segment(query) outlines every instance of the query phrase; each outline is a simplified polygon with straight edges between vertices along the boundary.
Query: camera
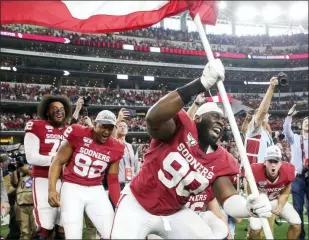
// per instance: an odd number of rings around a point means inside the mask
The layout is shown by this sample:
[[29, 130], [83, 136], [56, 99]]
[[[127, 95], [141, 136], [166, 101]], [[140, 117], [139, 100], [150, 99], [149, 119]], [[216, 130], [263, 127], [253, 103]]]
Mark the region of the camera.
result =
[[10, 171], [12, 172], [23, 166], [25, 165], [23, 164], [27, 164], [26, 157], [25, 153], [20, 151], [16, 151], [9, 153], [8, 157], [9, 156], [12, 159], [10, 163], [8, 165], [8, 171]]
[[83, 96], [84, 103], [83, 104], [82, 108], [80, 112], [80, 115], [84, 117], [88, 116], [88, 112], [87, 107], [88, 107], [91, 100], [91, 97], [89, 93], [86, 93], [86, 96]]
[[282, 87], [288, 86], [289, 84], [289, 82], [287, 74], [286, 74], [282, 72], [280, 72], [277, 76], [278, 82], [279, 80], [279, 85]]

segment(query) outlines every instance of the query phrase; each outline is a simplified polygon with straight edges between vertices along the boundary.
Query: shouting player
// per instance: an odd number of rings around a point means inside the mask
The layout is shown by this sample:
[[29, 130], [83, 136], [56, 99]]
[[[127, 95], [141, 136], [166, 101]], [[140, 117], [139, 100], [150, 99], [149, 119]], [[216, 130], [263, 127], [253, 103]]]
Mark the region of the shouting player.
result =
[[[288, 201], [291, 189], [291, 182], [296, 178], [296, 171], [292, 163], [282, 162], [282, 157], [280, 149], [278, 146], [271, 146], [266, 149], [265, 162], [251, 165], [254, 177], [258, 187], [259, 192], [267, 194], [272, 206], [272, 213], [287, 221], [290, 225], [287, 235], [287, 239], [298, 239], [301, 229], [301, 220], [298, 214], [291, 204]], [[251, 230], [249, 236], [250, 239], [260, 239], [261, 223], [259, 219], [251, 217], [250, 220], [250, 224]]]
[[[61, 146], [50, 168], [49, 175], [49, 196], [48, 200], [51, 206], [56, 207], [60, 206], [65, 234], [66, 239], [82, 239], [83, 221], [83, 214], [85, 211], [103, 239], [109, 238], [114, 216], [114, 211], [107, 195], [102, 185], [103, 173], [108, 167], [108, 174], [107, 178], [110, 196], [114, 204], [116, 205], [120, 196], [120, 188], [118, 180], [119, 162], [124, 153], [124, 145], [111, 136], [116, 123], [116, 116], [110, 111], [104, 110], [99, 113], [95, 120], [93, 128], [87, 128], [77, 124], [68, 127], [64, 134], [67, 140]], [[56, 186], [57, 180], [64, 165], [63, 183], [60, 196]]]
[[126, 187], [123, 191], [123, 195], [119, 201], [114, 221], [113, 229], [111, 235], [111, 239], [144, 239], [148, 234], [153, 233], [158, 235], [165, 239], [178, 238], [193, 238], [214, 239], [210, 229], [200, 216], [190, 209], [183, 206], [188, 202], [191, 195], [196, 195], [204, 191], [211, 185], [215, 195], [219, 202], [230, 216], [241, 217], [247, 217], [251, 214], [258, 213], [254, 216], [266, 217], [270, 215], [270, 204], [266, 196], [249, 196], [248, 202], [236, 193], [230, 178], [234, 178], [239, 171], [239, 166], [229, 153], [216, 144], [223, 132], [223, 112], [215, 103], [206, 103], [199, 108], [193, 121], [182, 108], [191, 101], [191, 97], [207, 90], [219, 80], [224, 80], [224, 68], [220, 60], [216, 59], [206, 65], [201, 77], [161, 98], [155, 105], [150, 108], [146, 116], [147, 129], [149, 134], [153, 139], [149, 150], [145, 155], [144, 166], [131, 182], [130, 187]]
[[[71, 105], [69, 100], [62, 96], [44, 96], [38, 106], [38, 115], [41, 120], [31, 120], [26, 124], [25, 129], [24, 147], [26, 156], [28, 163], [32, 165], [33, 179], [33, 189], [34, 211], [35, 222], [38, 227], [36, 236], [41, 238], [46, 239], [51, 235], [55, 224], [59, 225], [60, 217], [60, 210], [56, 208], [51, 207], [48, 202], [48, 174], [49, 168], [59, 147], [64, 139], [63, 134], [66, 129], [65, 125], [71, 115]], [[56, 186], [58, 191], [60, 190], [61, 183], [58, 178]], [[57, 238], [61, 237], [59, 233], [55, 233]]]

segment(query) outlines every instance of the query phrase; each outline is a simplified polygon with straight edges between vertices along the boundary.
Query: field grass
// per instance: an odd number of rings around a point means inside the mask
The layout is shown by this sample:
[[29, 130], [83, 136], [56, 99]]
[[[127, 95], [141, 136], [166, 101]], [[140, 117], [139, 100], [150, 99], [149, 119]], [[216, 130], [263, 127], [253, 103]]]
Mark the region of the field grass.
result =
[[[274, 236], [275, 239], [286, 239], [286, 235], [289, 225], [288, 223], [282, 223], [282, 225], [280, 226], [275, 225]], [[237, 224], [236, 229], [236, 234], [235, 239], [246, 239], [247, 233], [246, 229], [247, 225], [247, 220], [243, 220], [241, 223]], [[1, 236], [3, 237], [7, 235], [9, 230], [8, 227], [9, 226], [1, 226], [0, 231]], [[306, 239], [308, 239], [309, 232], [308, 229], [309, 225], [307, 224], [305, 224], [306, 234]], [[308, 223], [308, 220], [306, 216], [304, 221]], [[83, 239], [87, 239], [85, 237], [85, 232], [84, 230]]]
[[[286, 239], [286, 234], [289, 227], [289, 224], [284, 222], [283, 221], [281, 226], [277, 226], [275, 223], [274, 236], [274, 238], [277, 239]], [[246, 239], [247, 235], [247, 231], [246, 230], [248, 221], [245, 218], [242, 222], [236, 225], [236, 232], [235, 239]], [[308, 219], [307, 215], [304, 215], [305, 228], [306, 234], [306, 239], [308, 239], [309, 235], [309, 228]], [[1, 226], [0, 229], [0, 234], [3, 238], [4, 237], [8, 234], [9, 228], [8, 230], [8, 226]], [[289, 201], [291, 204], [292, 200], [291, 196], [290, 195]], [[85, 235], [85, 231], [84, 230], [83, 239], [86, 239]]]

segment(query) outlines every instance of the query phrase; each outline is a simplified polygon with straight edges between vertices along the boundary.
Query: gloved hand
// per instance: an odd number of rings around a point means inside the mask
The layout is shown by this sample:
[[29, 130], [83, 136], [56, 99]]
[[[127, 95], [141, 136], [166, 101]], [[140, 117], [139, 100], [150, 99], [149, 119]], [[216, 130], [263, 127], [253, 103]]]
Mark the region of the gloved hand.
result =
[[252, 194], [248, 196], [247, 201], [247, 209], [251, 217], [261, 217], [266, 218], [271, 216], [272, 214], [272, 208], [269, 200], [267, 196], [264, 194], [254, 195]]
[[207, 63], [203, 71], [203, 73], [201, 77], [201, 81], [206, 90], [210, 89], [210, 88], [220, 80], [224, 81], [225, 75], [225, 70], [223, 65], [220, 59], [214, 59], [216, 60]]

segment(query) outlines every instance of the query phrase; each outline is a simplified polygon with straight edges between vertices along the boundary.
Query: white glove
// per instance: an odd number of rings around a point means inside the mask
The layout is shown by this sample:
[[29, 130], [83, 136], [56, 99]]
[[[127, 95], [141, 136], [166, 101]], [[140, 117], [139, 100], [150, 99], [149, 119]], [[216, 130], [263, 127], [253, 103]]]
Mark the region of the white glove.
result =
[[203, 73], [201, 77], [201, 81], [203, 85], [207, 90], [209, 89], [220, 80], [224, 81], [225, 74], [225, 70], [223, 65], [220, 59], [214, 59], [216, 60], [207, 63], [203, 71]]
[[248, 196], [247, 201], [247, 209], [251, 217], [259, 217], [266, 218], [271, 216], [272, 214], [271, 209], [272, 211], [272, 208], [270, 202], [268, 198], [265, 194], [262, 193], [257, 196], [252, 194]]

